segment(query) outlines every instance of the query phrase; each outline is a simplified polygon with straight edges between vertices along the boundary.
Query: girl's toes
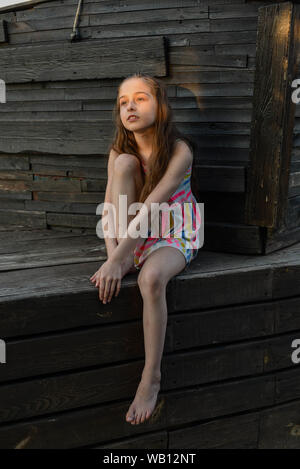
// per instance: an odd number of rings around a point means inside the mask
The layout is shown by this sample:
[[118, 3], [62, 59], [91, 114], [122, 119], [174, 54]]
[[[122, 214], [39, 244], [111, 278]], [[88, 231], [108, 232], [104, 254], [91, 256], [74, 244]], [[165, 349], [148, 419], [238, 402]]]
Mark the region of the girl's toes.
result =
[[146, 412], [143, 412], [141, 418], [141, 423], [143, 423], [146, 419]]
[[135, 414], [134, 410], [130, 410], [130, 412], [129, 410], [126, 416], [126, 421], [127, 421], [132, 423], [135, 419]]

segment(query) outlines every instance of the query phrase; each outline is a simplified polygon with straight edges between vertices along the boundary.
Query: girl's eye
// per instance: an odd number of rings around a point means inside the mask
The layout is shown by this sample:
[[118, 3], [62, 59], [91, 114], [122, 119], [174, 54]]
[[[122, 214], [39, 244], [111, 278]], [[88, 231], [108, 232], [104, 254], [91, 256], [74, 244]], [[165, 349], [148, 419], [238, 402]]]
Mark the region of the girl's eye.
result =
[[[140, 97], [136, 99], [140, 100], [144, 100], [144, 98], [142, 97]], [[126, 104], [126, 101], [124, 101], [119, 104], [121, 105]]]

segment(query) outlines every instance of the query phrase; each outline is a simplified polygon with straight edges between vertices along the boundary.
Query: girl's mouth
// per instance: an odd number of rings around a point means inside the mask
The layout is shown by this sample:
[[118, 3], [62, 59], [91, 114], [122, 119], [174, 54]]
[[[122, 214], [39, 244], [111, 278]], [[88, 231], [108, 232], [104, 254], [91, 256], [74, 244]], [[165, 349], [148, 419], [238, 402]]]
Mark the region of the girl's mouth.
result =
[[134, 121], [138, 119], [138, 117], [134, 116], [132, 116], [128, 118], [128, 120], [129, 122]]

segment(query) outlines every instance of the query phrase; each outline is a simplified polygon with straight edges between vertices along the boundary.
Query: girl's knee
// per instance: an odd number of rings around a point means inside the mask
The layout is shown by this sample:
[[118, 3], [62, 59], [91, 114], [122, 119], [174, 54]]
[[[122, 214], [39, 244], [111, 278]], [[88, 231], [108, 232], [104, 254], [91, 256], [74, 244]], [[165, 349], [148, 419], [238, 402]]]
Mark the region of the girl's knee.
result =
[[139, 273], [137, 281], [141, 291], [141, 293], [145, 292], [151, 294], [161, 294], [166, 287], [166, 283], [162, 276], [160, 272], [151, 268], [146, 269], [144, 265], [143, 270]]
[[134, 155], [125, 153], [121, 153], [115, 160], [114, 165], [114, 170], [119, 173], [131, 173], [137, 171], [138, 168], [139, 170], [140, 164], [139, 159]]

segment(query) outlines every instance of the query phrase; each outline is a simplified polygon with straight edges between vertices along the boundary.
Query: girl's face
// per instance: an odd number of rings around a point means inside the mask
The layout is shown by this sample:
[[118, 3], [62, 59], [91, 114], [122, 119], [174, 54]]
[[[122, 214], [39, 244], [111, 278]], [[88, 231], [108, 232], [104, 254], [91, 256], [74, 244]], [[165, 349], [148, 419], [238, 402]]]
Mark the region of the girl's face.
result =
[[[154, 124], [156, 118], [157, 108], [157, 102], [148, 85], [140, 78], [132, 78], [125, 81], [121, 86], [119, 93], [120, 117], [123, 124], [126, 129], [135, 132], [148, 129]], [[133, 119], [127, 119], [132, 115], [137, 117]]]

